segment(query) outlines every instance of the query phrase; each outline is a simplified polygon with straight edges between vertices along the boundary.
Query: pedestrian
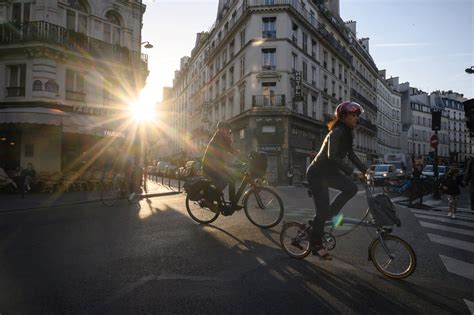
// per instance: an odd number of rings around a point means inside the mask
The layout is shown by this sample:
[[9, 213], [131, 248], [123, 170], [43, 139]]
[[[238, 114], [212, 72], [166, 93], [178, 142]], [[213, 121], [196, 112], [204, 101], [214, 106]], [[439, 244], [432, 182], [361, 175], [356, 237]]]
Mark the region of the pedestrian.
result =
[[26, 190], [26, 192], [30, 192], [31, 191], [31, 187], [36, 181], [36, 172], [31, 162], [29, 162], [28, 164], [27, 162], [27, 167], [24, 169], [23, 169], [21, 173], [24, 178], [24, 187]]
[[459, 186], [464, 186], [461, 178], [459, 175], [459, 170], [456, 168], [451, 168], [448, 172], [443, 180], [442, 179], [441, 188], [444, 193], [448, 195], [448, 212], [447, 216], [449, 216], [454, 219], [457, 208], [457, 203], [458, 197], [461, 192]]
[[292, 168], [290, 167], [287, 173], [288, 180], [289, 182], [289, 186], [292, 186], [292, 183], [294, 175]]
[[470, 158], [469, 162], [468, 162], [464, 178], [464, 183], [465, 181], [466, 185], [470, 185], [470, 198], [471, 210], [474, 211], [474, 158]]

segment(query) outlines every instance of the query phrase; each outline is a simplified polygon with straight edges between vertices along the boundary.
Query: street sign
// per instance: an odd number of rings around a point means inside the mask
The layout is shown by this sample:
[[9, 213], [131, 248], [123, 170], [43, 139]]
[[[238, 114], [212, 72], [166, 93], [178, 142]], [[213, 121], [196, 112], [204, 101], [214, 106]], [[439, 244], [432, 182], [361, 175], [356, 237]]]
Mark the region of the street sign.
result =
[[301, 72], [299, 71], [295, 71], [295, 101], [299, 101], [302, 100], [302, 87]]
[[431, 147], [436, 148], [438, 146], [439, 140], [437, 135], [435, 134], [431, 136], [430, 141]]

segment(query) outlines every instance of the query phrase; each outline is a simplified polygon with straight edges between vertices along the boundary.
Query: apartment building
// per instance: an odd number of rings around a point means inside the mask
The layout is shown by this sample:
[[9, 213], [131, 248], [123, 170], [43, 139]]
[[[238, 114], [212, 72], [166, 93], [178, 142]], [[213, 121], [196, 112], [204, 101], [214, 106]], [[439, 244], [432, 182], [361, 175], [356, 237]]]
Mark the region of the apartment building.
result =
[[[340, 102], [351, 98], [351, 81], [360, 82], [359, 73], [354, 71], [351, 45], [361, 45], [339, 16], [339, 1], [332, 1], [319, 4], [315, 1], [220, 0], [216, 21], [208, 32], [199, 33], [190, 57], [183, 58], [173, 83], [173, 111], [166, 120], [176, 129], [172, 155], [183, 155], [191, 157], [200, 157], [218, 121], [226, 120], [232, 124], [235, 146], [245, 152], [257, 150], [267, 153], [269, 163], [267, 177], [271, 182], [284, 181], [288, 168], [293, 168], [296, 174], [304, 175], [307, 167], [327, 132], [326, 124]], [[375, 125], [376, 109], [375, 105], [366, 111], [361, 128], [357, 131], [358, 155], [367, 162], [367, 154], [375, 154]], [[376, 71], [364, 70], [372, 60], [364, 61], [370, 55], [365, 51], [358, 71], [369, 77]], [[364, 107], [371, 106], [363, 103], [364, 99], [357, 98]], [[375, 88], [375, 78], [369, 78]], [[363, 87], [367, 83], [357, 83]]]
[[0, 166], [9, 169], [24, 167], [28, 162], [32, 162], [37, 171], [59, 172], [95, 163], [106, 146], [123, 139], [128, 130], [123, 116], [128, 103], [143, 86], [148, 73], [146, 55], [141, 55], [141, 20], [146, 7], [139, 1], [93, 1], [89, 0], [23, 1], [0, 1], [0, 93]]
[[377, 151], [379, 158], [383, 158], [387, 154], [393, 154], [402, 153], [400, 147], [401, 119], [401, 94], [395, 91], [386, 78], [386, 70], [380, 70], [377, 80], [377, 123], [378, 130], [377, 139]]

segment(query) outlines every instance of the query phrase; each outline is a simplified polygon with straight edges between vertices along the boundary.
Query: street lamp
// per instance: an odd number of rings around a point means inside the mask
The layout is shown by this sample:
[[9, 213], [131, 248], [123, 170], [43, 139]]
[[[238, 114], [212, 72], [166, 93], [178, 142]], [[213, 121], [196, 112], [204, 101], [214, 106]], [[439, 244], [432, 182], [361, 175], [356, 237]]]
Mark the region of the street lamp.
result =
[[153, 45], [148, 42], [150, 41], [144, 41], [146, 42], [142, 42], [141, 45], [145, 44], [144, 47], [144, 48], [149, 49], [153, 48], [154, 47]]

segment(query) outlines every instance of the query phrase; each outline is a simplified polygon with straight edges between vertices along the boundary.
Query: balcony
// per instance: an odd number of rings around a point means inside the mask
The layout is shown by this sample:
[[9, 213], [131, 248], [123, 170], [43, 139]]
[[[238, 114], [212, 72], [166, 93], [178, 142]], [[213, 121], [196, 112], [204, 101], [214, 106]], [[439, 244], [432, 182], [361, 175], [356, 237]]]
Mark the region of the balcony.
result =
[[7, 87], [6, 90], [7, 91], [6, 96], [9, 97], [24, 97], [25, 95], [25, 87]]
[[275, 39], [276, 37], [276, 30], [269, 30], [267, 31], [262, 31], [262, 38], [271, 39]]
[[276, 65], [262, 65], [262, 70], [267, 71], [272, 70], [276, 70]]
[[132, 65], [140, 64], [147, 69], [148, 61], [147, 55], [132, 51], [125, 47], [108, 43], [88, 36], [84, 34], [67, 30], [66, 28], [44, 21], [36, 21], [15, 25], [11, 23], [0, 24], [0, 44], [9, 44], [31, 42], [35, 41], [60, 46], [66, 49], [74, 51], [84, 56], [90, 56], [98, 58], [110, 59], [117, 62]]
[[376, 133], [377, 133], [377, 126], [371, 122], [363, 118], [359, 118], [359, 126], [363, 127], [367, 129]]
[[66, 90], [66, 99], [69, 100], [81, 102], [84, 102], [85, 98], [85, 93], [81, 92], [74, 91], [68, 90]]
[[252, 98], [252, 106], [255, 107], [285, 107], [285, 95], [283, 94], [281, 95], [271, 95], [273, 96], [265, 95], [253, 95]]
[[373, 110], [375, 112], [377, 112], [377, 107], [371, 102], [355, 90], [356, 89], [351, 88], [351, 96], [355, 98], [361, 102], [363, 106], [367, 106]]

